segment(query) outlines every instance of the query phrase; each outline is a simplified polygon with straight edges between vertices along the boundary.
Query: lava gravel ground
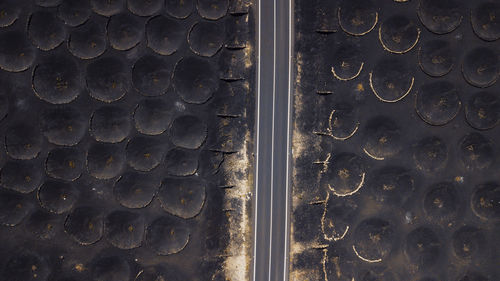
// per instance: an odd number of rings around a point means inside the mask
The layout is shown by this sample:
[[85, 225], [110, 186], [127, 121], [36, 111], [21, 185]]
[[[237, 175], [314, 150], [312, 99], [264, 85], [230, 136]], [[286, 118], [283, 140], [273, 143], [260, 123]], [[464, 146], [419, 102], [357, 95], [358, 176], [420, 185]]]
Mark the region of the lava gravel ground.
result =
[[248, 273], [234, 273], [233, 255], [248, 259], [248, 245], [242, 242], [247, 232], [239, 228], [247, 222], [249, 200], [239, 195], [252, 186], [247, 177], [251, 164], [254, 100], [254, 19], [252, 2], [248, 0], [3, 0], [0, 4], [0, 193], [0, 280], [19, 281], [37, 280], [41, 281], [84, 280], [104, 281], [161, 280], [224, 280]]
[[295, 8], [295, 81], [293, 137], [293, 208], [291, 237], [290, 280], [427, 280], [499, 280], [500, 178], [499, 145], [500, 85], [497, 81], [500, 73], [500, 3], [496, 1], [369, 0], [311, 1], [297, 0]]

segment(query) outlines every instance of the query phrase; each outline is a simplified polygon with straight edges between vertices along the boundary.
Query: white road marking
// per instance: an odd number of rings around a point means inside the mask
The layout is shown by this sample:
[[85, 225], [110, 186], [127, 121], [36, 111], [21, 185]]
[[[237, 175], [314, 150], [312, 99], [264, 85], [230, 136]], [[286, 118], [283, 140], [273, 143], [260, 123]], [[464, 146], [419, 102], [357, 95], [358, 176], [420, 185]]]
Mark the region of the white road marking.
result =
[[283, 280], [288, 280], [287, 276], [288, 268], [288, 255], [289, 231], [288, 233], [289, 225], [289, 185], [290, 169], [289, 171], [291, 152], [291, 142], [290, 138], [291, 132], [291, 123], [292, 93], [292, 62], [293, 58], [292, 49], [293, 12], [293, 0], [290, 0], [289, 5], [289, 25], [288, 29], [289, 33], [288, 64], [288, 101], [287, 124], [287, 148], [286, 173], [285, 171], [286, 178], [285, 189], [286, 187], [285, 216], [285, 238], [283, 276]]
[[271, 193], [270, 222], [269, 257], [268, 276], [268, 280], [271, 281], [272, 247], [273, 222], [273, 194], [274, 188], [273, 184], [274, 178], [274, 145], [275, 125], [274, 127], [275, 120], [275, 116], [276, 84], [276, 15], [277, 13], [276, 8], [276, 4], [277, 0], [274, 0], [273, 7], [274, 11], [273, 30], [273, 39], [274, 37], [273, 44], [273, 100], [272, 107], [273, 111], [272, 116], [272, 131], [271, 161]]
[[[258, 197], [259, 161], [259, 136], [260, 124], [259, 120], [260, 114], [260, 77], [261, 73], [260, 69], [261, 65], [260, 61], [261, 51], [261, 0], [258, 0], [258, 33], [257, 56], [257, 81], [256, 85], [257, 89], [257, 94], [256, 133], [256, 152], [255, 161], [256, 165], [255, 172], [255, 197], [254, 226], [254, 239], [256, 239], [257, 235], [257, 231], [258, 203]], [[253, 254], [254, 258], [253, 267], [253, 281], [255, 281], [256, 275], [256, 269], [255, 254], [257, 250], [257, 244], [254, 240], [254, 244]]]
[[[272, 113], [271, 160], [270, 193], [271, 191], [270, 214], [269, 253], [268, 272], [268, 280], [271, 280], [273, 248], [272, 246], [273, 228], [274, 170], [274, 162], [275, 116], [276, 112], [275, 108], [276, 104], [276, 56], [277, 48], [276, 44], [277, 36], [277, 11], [276, 7], [277, 5], [276, 0], [273, 3], [274, 12], [273, 27], [273, 92]], [[257, 65], [257, 113], [256, 132], [257, 146], [256, 144], [255, 192], [254, 231], [254, 238], [257, 237], [258, 208], [259, 180], [259, 170], [260, 148], [259, 144], [260, 132], [260, 109], [261, 101], [260, 97], [261, 93], [261, 68], [262, 32], [261, 20], [262, 14], [262, 0], [258, 0], [258, 28]], [[288, 234], [289, 216], [288, 212], [289, 204], [289, 177], [290, 141], [291, 111], [291, 85], [292, 69], [291, 65], [292, 59], [292, 36], [291, 32], [292, 24], [292, 9], [293, 5], [290, 2], [289, 13], [289, 39], [288, 58], [289, 62], [288, 69], [288, 89], [287, 93], [288, 97], [287, 124], [287, 148], [286, 173], [287, 177], [285, 187], [286, 185], [285, 219], [286, 217], [285, 226], [286, 234], [285, 238], [284, 277], [286, 278], [288, 266], [287, 267], [288, 251]], [[256, 281], [256, 269], [255, 254], [257, 251], [257, 244], [254, 240], [254, 250], [253, 281]]]

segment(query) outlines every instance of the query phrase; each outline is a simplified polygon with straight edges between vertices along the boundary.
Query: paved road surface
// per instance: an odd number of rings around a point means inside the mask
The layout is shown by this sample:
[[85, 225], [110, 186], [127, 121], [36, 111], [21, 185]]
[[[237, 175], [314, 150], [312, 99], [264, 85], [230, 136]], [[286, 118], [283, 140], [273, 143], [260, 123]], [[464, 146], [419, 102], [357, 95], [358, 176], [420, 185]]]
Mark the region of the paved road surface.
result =
[[287, 280], [288, 274], [288, 256], [289, 194], [290, 124], [291, 97], [290, 86], [291, 30], [291, 0], [259, 0], [258, 31], [259, 36], [258, 43], [258, 86], [257, 111], [258, 119], [257, 124], [256, 171], [255, 216], [255, 238], [253, 281], [272, 281]]

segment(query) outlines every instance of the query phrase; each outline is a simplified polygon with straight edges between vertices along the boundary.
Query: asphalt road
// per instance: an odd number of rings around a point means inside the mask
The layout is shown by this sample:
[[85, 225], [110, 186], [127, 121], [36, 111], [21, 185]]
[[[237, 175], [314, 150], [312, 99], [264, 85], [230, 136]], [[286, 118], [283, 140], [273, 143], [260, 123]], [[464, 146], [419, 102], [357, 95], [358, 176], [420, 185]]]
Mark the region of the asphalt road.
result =
[[256, 179], [254, 237], [254, 258], [253, 281], [272, 281], [287, 280], [288, 273], [289, 186], [290, 134], [291, 86], [290, 81], [291, 71], [290, 64], [291, 52], [290, 35], [292, 34], [291, 15], [292, 0], [277, 0], [273, 1], [261, 0], [259, 4], [258, 27], [258, 72], [257, 113], [258, 117], [256, 133], [257, 138], [256, 155]]

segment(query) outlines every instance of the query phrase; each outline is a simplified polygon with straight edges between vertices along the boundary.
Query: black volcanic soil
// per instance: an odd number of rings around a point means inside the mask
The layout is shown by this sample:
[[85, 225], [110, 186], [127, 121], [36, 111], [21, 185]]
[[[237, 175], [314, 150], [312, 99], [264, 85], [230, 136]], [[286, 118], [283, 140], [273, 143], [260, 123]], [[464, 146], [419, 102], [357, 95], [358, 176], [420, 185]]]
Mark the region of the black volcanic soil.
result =
[[[254, 18], [252, 0], [25, 0], [0, 0], [0, 144], [0, 240], [0, 279], [14, 281], [90, 280], [101, 281], [164, 280], [210, 280], [223, 277], [237, 266], [226, 261], [233, 255], [247, 256], [248, 252], [228, 252], [235, 237], [248, 233], [235, 233], [249, 212], [249, 208], [226, 208], [230, 188], [244, 192], [248, 187], [233, 184], [245, 173], [235, 175], [234, 170], [248, 171], [251, 166], [254, 100]], [[242, 157], [237, 166], [231, 167], [224, 163], [234, 163], [233, 157]]]
[[495, 1], [365, 0], [310, 1], [298, 0], [295, 7], [295, 75], [293, 155], [293, 203], [290, 277], [294, 280], [494, 280], [500, 279], [498, 233], [500, 229], [499, 146], [500, 137], [498, 101], [500, 97], [499, 69], [500, 7]]

